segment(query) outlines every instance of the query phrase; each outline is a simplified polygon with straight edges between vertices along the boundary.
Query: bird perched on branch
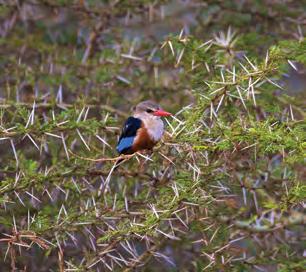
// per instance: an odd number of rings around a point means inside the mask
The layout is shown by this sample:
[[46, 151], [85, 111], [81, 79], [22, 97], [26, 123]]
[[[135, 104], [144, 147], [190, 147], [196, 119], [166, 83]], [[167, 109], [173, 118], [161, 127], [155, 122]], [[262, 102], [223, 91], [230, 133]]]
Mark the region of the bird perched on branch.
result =
[[159, 105], [154, 102], [148, 100], [140, 103], [133, 108], [133, 116], [129, 117], [126, 121], [123, 127], [122, 132], [120, 137], [116, 148], [119, 154], [132, 154], [138, 151], [145, 150], [151, 150], [154, 146], [161, 138], [164, 132], [164, 125], [161, 117], [167, 116], [171, 116], [171, 113], [164, 111]]

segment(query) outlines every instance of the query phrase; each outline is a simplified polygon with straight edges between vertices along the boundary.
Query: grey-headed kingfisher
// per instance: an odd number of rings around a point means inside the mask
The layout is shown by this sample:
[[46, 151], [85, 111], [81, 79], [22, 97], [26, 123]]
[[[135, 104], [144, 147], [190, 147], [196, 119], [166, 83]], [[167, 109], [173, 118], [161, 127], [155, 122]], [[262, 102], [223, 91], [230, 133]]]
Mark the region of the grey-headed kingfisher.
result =
[[120, 137], [116, 148], [119, 154], [132, 154], [139, 151], [144, 150], [151, 150], [158, 141], [162, 138], [164, 131], [164, 125], [161, 117], [167, 116], [171, 116], [171, 113], [164, 111], [159, 105], [152, 101], [144, 101], [136, 105], [133, 109], [133, 115], [128, 118], [125, 123], [123, 127], [122, 132]]

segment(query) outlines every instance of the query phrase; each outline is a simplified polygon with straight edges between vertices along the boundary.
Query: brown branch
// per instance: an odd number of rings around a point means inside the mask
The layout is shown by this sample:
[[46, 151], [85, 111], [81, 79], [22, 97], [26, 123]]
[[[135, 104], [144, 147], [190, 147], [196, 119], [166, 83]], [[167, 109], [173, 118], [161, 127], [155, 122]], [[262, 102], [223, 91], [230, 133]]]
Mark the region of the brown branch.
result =
[[136, 259], [132, 261], [130, 265], [124, 270], [122, 271], [124, 272], [128, 272], [135, 269], [137, 266], [137, 265], [145, 263], [149, 260], [152, 255], [152, 253], [162, 246], [165, 239], [162, 239], [161, 241], [150, 248], [142, 254]]
[[85, 157], [80, 156], [74, 153], [69, 149], [68, 148], [68, 152], [72, 155], [80, 159], [90, 161], [96, 162], [111, 161], [118, 161], [122, 159], [127, 160], [128, 160], [137, 154], [138, 153], [134, 153], [129, 155], [124, 155], [124, 154], [117, 157], [111, 158], [102, 158], [96, 159]]
[[[76, 106], [72, 104], [60, 103], [47, 103], [41, 102], [43, 103], [37, 103], [35, 106], [36, 110], [38, 108], [48, 109], [57, 108], [65, 109], [63, 108], [73, 108]], [[110, 111], [108, 112], [114, 113], [122, 117], [128, 117], [128, 113], [124, 112], [113, 107], [109, 105], [104, 105], [86, 104], [86, 107], [91, 108], [99, 108], [103, 110]], [[21, 103], [23, 102], [18, 103], [14, 102], [10, 103], [6, 102], [7, 103], [0, 104], [0, 109], [5, 109], [22, 107], [22, 106], [30, 109], [33, 108], [33, 103]]]

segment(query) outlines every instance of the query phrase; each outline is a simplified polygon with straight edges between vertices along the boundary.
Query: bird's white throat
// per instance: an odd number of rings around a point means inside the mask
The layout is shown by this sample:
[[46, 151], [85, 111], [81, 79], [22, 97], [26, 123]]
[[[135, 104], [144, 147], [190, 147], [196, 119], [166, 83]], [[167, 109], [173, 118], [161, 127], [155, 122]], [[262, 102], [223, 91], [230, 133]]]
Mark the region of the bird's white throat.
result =
[[164, 131], [164, 124], [162, 120], [158, 117], [152, 116], [134, 116], [142, 120], [146, 129], [147, 129], [149, 135], [153, 141], [157, 142], [162, 138]]

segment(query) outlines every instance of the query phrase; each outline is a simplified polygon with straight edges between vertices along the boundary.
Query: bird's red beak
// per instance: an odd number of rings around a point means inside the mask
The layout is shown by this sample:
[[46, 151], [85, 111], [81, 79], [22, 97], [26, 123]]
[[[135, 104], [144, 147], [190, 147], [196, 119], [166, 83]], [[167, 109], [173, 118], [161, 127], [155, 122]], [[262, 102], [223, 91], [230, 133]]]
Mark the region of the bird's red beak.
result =
[[152, 115], [157, 116], [163, 117], [166, 116], [171, 116], [172, 114], [163, 110], [158, 110], [152, 113], [154, 114]]

